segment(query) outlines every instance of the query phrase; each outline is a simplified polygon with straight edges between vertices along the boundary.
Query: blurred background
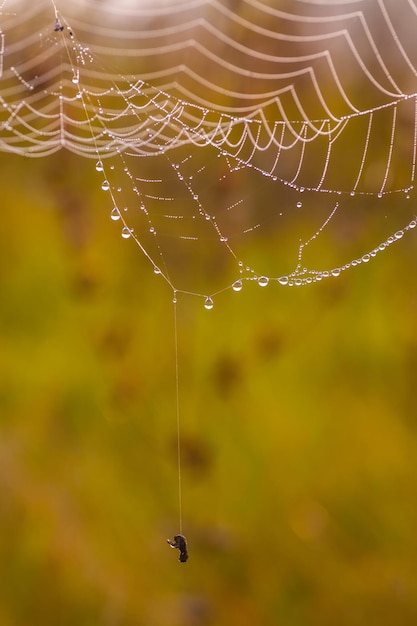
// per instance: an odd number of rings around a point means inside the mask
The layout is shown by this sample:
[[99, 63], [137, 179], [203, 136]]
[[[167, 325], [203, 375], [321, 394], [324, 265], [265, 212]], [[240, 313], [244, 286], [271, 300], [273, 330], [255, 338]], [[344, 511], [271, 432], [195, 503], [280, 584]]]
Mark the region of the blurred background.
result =
[[[227, 292], [218, 296], [213, 311], [205, 311], [200, 300], [181, 295], [177, 304], [182, 465], [183, 530], [189, 542], [189, 561], [183, 565], [165, 542], [179, 531], [174, 319], [171, 289], [155, 274], [132, 241], [123, 241], [109, 218], [109, 206], [98, 184], [93, 161], [62, 151], [53, 156], [35, 160], [2, 152], [2, 220], [0, 235], [0, 623], [5, 626], [233, 626], [369, 626], [414, 625], [417, 618], [416, 389], [417, 351], [415, 274], [417, 267], [415, 236], [410, 234], [370, 263], [344, 273], [339, 279], [299, 288], [245, 286], [241, 293]], [[371, 248], [375, 243], [375, 226], [364, 203], [355, 223]], [[259, 263], [270, 260], [270, 240], [250, 252]], [[318, 249], [326, 262], [328, 252], [325, 238]]]

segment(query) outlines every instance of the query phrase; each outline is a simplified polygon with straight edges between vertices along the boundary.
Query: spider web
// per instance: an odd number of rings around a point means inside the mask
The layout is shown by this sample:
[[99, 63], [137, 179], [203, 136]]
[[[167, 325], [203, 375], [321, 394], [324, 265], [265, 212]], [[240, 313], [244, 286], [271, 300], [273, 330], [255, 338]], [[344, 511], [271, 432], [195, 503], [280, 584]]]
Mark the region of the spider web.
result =
[[7, 0], [0, 4], [0, 150], [28, 157], [46, 157], [64, 148], [93, 161], [111, 218], [118, 224], [123, 238], [133, 240], [147, 258], [151, 268], [171, 286], [175, 299], [180, 292], [204, 297], [206, 308], [212, 308], [214, 295], [228, 288], [239, 292], [246, 280], [260, 284], [303, 285], [338, 276], [353, 267], [366, 263], [416, 227], [414, 189], [417, 135], [417, 51], [412, 39], [417, 25], [417, 7], [412, 0], [295, 0], [284, 2], [193, 0], [178, 2], [119, 2], [73, 1], [69, 7], [64, 2]]

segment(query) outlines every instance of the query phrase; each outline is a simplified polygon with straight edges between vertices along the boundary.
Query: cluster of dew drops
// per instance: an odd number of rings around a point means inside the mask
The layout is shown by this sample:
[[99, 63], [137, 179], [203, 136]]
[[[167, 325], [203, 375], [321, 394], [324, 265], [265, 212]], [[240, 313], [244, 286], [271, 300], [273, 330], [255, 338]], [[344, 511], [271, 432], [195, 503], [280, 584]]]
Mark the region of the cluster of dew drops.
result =
[[[395, 242], [403, 238], [406, 232], [417, 227], [417, 217], [414, 217], [404, 228], [399, 230], [389, 237], [372, 251], [364, 254], [359, 258], [351, 261], [342, 266], [334, 268], [330, 270], [318, 271], [310, 271], [305, 268], [301, 269], [298, 267], [293, 273], [277, 278], [270, 278], [264, 275], [258, 277], [251, 268], [247, 267], [246, 270], [250, 275], [238, 279], [230, 286], [234, 292], [240, 292], [243, 287], [243, 281], [256, 281], [260, 287], [266, 287], [271, 281], [276, 282], [282, 286], [300, 286], [322, 281], [324, 279], [332, 277], [339, 277], [345, 270], [368, 262], [379, 253]], [[212, 296], [202, 296], [205, 298], [204, 303], [204, 309], [210, 310], [214, 308], [214, 302]], [[113, 221], [118, 221], [122, 218], [118, 207], [114, 206], [111, 212], [110, 216]], [[124, 224], [121, 233], [122, 238], [129, 239], [134, 231]], [[110, 191], [110, 182], [106, 179], [102, 182], [101, 189], [104, 191]], [[96, 164], [96, 172], [104, 172], [104, 167], [102, 161], [98, 160]], [[243, 274], [243, 263], [239, 261], [240, 274]], [[177, 302], [177, 292], [174, 291], [173, 303]], [[154, 269], [155, 273], [160, 274], [159, 268], [155, 264]], [[302, 206], [302, 202], [297, 202], [297, 208]], [[354, 195], [353, 191], [350, 195]]]

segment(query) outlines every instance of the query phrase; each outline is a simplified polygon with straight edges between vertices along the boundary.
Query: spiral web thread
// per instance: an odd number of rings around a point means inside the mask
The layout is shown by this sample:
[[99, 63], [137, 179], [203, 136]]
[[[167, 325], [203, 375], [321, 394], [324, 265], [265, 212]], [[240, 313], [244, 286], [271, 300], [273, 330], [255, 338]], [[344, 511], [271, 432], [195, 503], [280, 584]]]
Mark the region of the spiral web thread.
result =
[[[28, 157], [45, 157], [63, 149], [93, 160], [113, 220], [121, 226], [122, 237], [134, 240], [154, 269], [171, 286], [175, 299], [180, 292], [203, 297], [206, 308], [212, 308], [214, 295], [226, 289], [240, 290], [245, 281], [300, 286], [340, 275], [348, 269], [369, 261], [417, 226], [414, 211], [417, 130], [417, 51], [412, 39], [417, 25], [417, 7], [412, 0], [296, 0], [280, 4], [255, 0], [225, 3], [215, 0], [152, 3], [145, 0], [132, 9], [131, 4], [74, 0], [69, 9], [65, 2], [4, 0], [0, 5], [0, 150]], [[373, 231], [369, 236], [369, 215]]]

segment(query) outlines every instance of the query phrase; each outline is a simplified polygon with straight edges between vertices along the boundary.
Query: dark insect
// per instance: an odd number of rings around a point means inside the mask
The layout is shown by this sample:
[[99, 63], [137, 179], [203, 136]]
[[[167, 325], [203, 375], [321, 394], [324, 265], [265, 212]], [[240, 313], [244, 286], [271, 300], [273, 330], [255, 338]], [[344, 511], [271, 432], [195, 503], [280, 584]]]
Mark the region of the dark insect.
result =
[[58, 18], [55, 19], [55, 24], [54, 31], [56, 32], [61, 31], [61, 33], [64, 29], [64, 28], [61, 24]]
[[167, 543], [173, 548], [177, 548], [180, 552], [179, 559], [180, 562], [186, 562], [188, 558], [187, 541], [184, 535], [179, 534], [174, 536], [174, 541], [167, 539]]

